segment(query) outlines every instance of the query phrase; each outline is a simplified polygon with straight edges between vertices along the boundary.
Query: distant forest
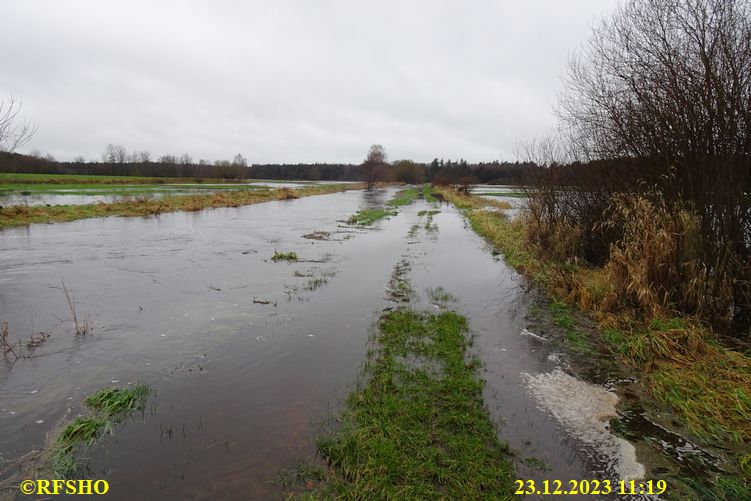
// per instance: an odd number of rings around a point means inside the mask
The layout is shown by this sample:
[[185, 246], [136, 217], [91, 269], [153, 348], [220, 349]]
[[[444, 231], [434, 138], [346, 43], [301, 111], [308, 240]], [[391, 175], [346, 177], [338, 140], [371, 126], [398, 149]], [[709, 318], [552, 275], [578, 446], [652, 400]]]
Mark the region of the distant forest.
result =
[[[235, 180], [254, 179], [318, 180], [327, 181], [357, 181], [362, 179], [362, 165], [354, 164], [309, 163], [289, 164], [262, 164], [248, 165], [240, 155], [233, 161], [221, 161], [210, 163], [203, 161], [196, 163], [185, 157], [165, 156], [156, 161], [125, 158], [120, 161], [87, 162], [83, 161], [61, 162], [49, 157], [0, 152], [0, 172], [17, 173], [168, 177]], [[499, 184], [521, 184], [537, 169], [534, 163], [506, 162], [469, 163], [464, 160], [455, 161], [436, 158], [428, 164], [402, 160], [380, 166], [377, 180], [416, 183], [430, 181], [439, 184], [471, 184], [476, 183]]]

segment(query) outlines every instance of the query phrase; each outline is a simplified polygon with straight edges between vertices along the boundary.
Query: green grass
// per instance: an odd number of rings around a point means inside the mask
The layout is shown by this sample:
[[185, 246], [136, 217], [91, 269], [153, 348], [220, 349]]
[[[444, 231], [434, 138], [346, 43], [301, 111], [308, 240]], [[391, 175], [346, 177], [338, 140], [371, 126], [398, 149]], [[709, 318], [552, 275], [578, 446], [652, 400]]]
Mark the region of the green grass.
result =
[[369, 226], [377, 221], [398, 214], [395, 210], [380, 208], [368, 208], [366, 209], [362, 209], [348, 219], [347, 223], [350, 224], [364, 226]]
[[420, 210], [422, 211], [418, 211], [418, 217], [427, 216], [432, 216], [437, 214], [441, 212], [440, 210]]
[[387, 205], [391, 207], [399, 207], [410, 204], [419, 194], [419, 190], [415, 189], [406, 189], [398, 192], [396, 194], [392, 199], [387, 202]]
[[423, 187], [423, 197], [425, 201], [429, 203], [433, 203], [438, 201], [438, 199], [433, 196], [434, 191], [433, 190], [431, 185], [429, 184], [424, 184]]
[[363, 226], [370, 226], [380, 220], [388, 217], [395, 216], [398, 212], [396, 208], [409, 204], [419, 195], [419, 190], [415, 189], [407, 189], [397, 192], [395, 196], [386, 203], [386, 207], [372, 208], [361, 209], [347, 220], [348, 224]]
[[513, 473], [508, 446], [499, 442], [493, 425], [483, 405], [483, 381], [476, 376], [477, 359], [468, 359], [467, 319], [450, 311], [436, 316], [409, 311], [393, 311], [382, 315], [374, 341], [377, 346], [371, 352], [364, 369], [365, 382], [349, 395], [339, 431], [319, 440], [319, 452], [331, 465], [332, 476], [314, 492], [321, 497], [333, 496], [344, 499], [513, 499]]
[[139, 383], [131, 388], [104, 388], [91, 395], [85, 400], [85, 404], [95, 411], [92, 416], [79, 416], [62, 430], [55, 442], [52, 453], [51, 468], [54, 478], [73, 478], [81, 474], [81, 466], [76, 459], [76, 454], [80, 447], [92, 447], [104, 434], [113, 434], [115, 425], [121, 422], [131, 413], [145, 410], [146, 403], [152, 391], [147, 385]]
[[273, 262], [283, 261], [294, 262], [298, 261], [298, 257], [297, 253], [293, 251], [287, 252], [280, 252], [275, 250], [274, 254], [271, 258]]

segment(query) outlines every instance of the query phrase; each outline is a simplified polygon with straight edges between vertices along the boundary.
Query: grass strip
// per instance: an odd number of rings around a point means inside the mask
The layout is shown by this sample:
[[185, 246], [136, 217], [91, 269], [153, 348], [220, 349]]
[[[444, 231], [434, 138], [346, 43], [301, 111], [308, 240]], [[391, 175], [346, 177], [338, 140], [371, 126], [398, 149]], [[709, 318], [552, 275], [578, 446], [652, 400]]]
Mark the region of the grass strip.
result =
[[416, 199], [419, 194], [419, 190], [415, 189], [407, 189], [398, 191], [392, 199], [387, 202], [387, 205], [391, 207], [399, 207], [404, 206], [409, 204]]
[[196, 211], [210, 208], [235, 207], [276, 200], [282, 200], [362, 188], [362, 185], [321, 185], [295, 189], [283, 188], [271, 190], [260, 190], [226, 191], [210, 194], [180, 195], [154, 199], [134, 200], [111, 203], [44, 207], [40, 206], [13, 206], [0, 209], [0, 229], [15, 226], [23, 226], [36, 223], [64, 222], [87, 218], [114, 216], [145, 216], [178, 211]]
[[513, 473], [508, 446], [499, 442], [493, 425], [483, 405], [482, 391], [484, 382], [476, 376], [477, 359], [467, 359], [467, 318], [452, 312], [433, 315], [398, 309], [384, 314], [380, 319], [374, 341], [377, 346], [370, 353], [364, 368], [364, 382], [347, 399], [341, 429], [319, 441], [319, 451], [331, 466], [332, 474], [313, 494], [353, 499], [513, 499]]
[[89, 396], [85, 401], [86, 405], [96, 412], [90, 416], [80, 416], [62, 430], [53, 447], [51, 469], [54, 478], [72, 479], [81, 474], [81, 467], [76, 460], [76, 453], [81, 446], [89, 447], [93, 445], [105, 434], [112, 433], [115, 425], [121, 422], [130, 414], [137, 411], [143, 412], [152, 389], [146, 385], [140, 383], [130, 388], [104, 388]]
[[396, 215], [399, 211], [395, 208], [410, 204], [419, 194], [419, 190], [415, 189], [407, 189], [397, 192], [393, 198], [386, 203], [386, 207], [372, 208], [361, 209], [347, 220], [348, 224], [363, 226], [369, 226], [382, 219]]
[[426, 202], [429, 203], [437, 202], [439, 200], [433, 196], [434, 191], [433, 190], [432, 186], [428, 183], [427, 183], [423, 185], [423, 197]]

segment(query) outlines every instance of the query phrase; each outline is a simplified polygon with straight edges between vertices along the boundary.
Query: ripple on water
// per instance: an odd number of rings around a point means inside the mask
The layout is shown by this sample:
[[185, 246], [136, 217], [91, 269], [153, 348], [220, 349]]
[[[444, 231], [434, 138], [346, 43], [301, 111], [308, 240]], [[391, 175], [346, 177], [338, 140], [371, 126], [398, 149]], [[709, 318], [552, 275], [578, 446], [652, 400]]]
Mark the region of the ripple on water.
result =
[[589, 384], [574, 377], [558, 368], [550, 372], [539, 374], [522, 374], [523, 379], [535, 398], [539, 407], [553, 415], [564, 428], [588, 447], [597, 452], [606, 464], [606, 473], [610, 473], [622, 480], [641, 479], [645, 473], [644, 466], [636, 460], [635, 447], [627, 441], [610, 433], [607, 420], [617, 416], [615, 407], [619, 398], [613, 393], [601, 387]]

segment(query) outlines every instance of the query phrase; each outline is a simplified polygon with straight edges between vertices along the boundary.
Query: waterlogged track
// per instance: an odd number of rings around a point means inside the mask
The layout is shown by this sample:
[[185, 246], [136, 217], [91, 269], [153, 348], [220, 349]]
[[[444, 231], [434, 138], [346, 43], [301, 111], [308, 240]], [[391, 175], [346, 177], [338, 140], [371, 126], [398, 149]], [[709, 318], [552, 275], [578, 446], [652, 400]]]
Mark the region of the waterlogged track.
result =
[[[596, 422], [569, 420], [551, 405], [556, 379], [557, 361], [545, 343], [520, 332], [526, 325], [525, 294], [519, 276], [486, 249], [454, 209], [444, 204], [436, 215], [419, 214], [434, 207], [419, 200], [369, 231], [340, 224], [361, 207], [382, 205], [395, 190], [373, 192], [348, 192], [230, 209], [164, 214], [156, 218], [107, 218], [0, 231], [0, 319], [8, 322], [11, 339], [42, 331], [51, 336], [29, 358], [0, 366], [0, 466], [42, 448], [46, 437], [58, 422], [84, 412], [81, 401], [104, 385], [121, 386], [143, 380], [155, 391], [149, 412], [117, 427], [115, 434], [87, 452], [92, 478], [108, 478], [113, 499], [272, 499], [281, 497], [281, 489], [275, 482], [281, 469], [291, 469], [314, 456], [319, 425], [339, 412], [339, 403], [351, 389], [365, 356], [369, 328], [382, 310], [401, 300], [386, 289], [396, 263], [409, 262], [407, 275], [416, 294], [412, 301], [418, 308], [438, 310], [439, 294], [426, 292], [441, 287], [459, 299], [450, 306], [468, 317], [477, 352], [486, 365], [485, 401], [502, 437], [519, 453], [519, 478], [600, 479], [635, 471], [627, 451]], [[73, 295], [78, 315], [91, 315], [93, 334], [75, 337], [61, 281]], [[272, 262], [274, 251], [297, 253], [299, 262]], [[11, 478], [19, 468], [10, 465], [1, 478]], [[531, 466], [543, 463], [550, 469], [543, 471]], [[318, 238], [302, 238], [318, 230]]]

